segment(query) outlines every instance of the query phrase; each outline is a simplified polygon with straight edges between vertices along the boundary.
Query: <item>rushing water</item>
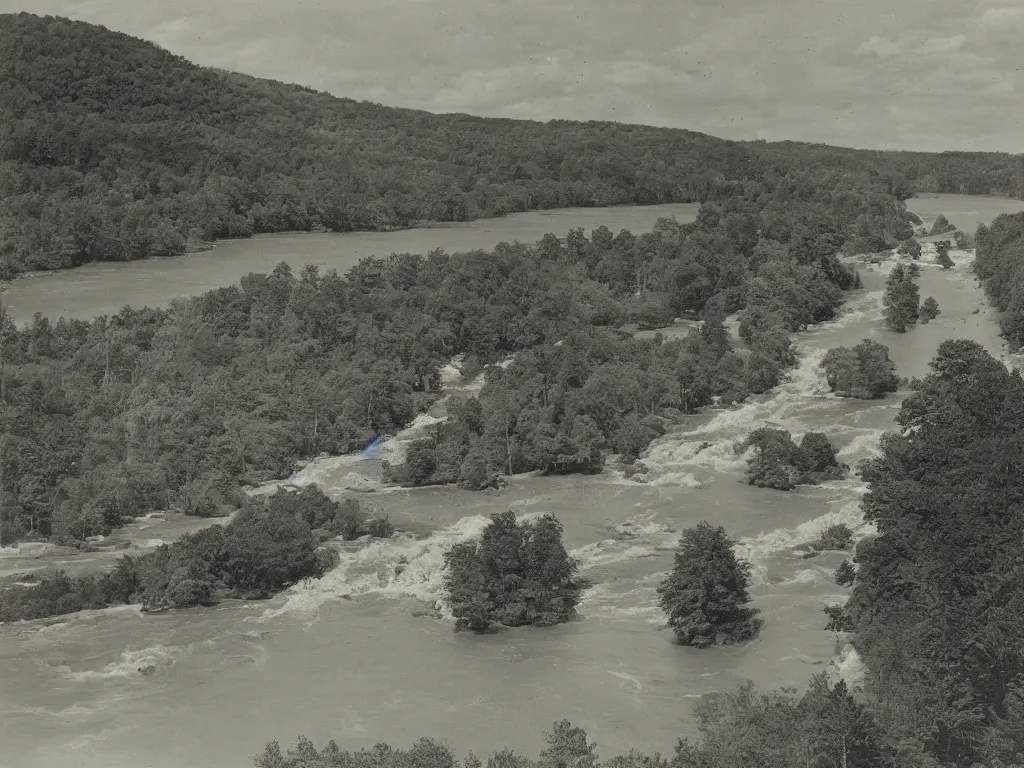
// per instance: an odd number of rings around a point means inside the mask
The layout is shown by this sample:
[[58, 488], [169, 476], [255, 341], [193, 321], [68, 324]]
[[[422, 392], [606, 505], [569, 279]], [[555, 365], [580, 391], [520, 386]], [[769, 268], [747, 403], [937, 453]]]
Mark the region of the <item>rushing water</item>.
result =
[[[627, 481], [609, 472], [595, 478], [515, 478], [503, 492], [470, 493], [451, 488], [405, 490], [369, 497], [401, 527], [420, 533], [383, 542], [345, 545], [340, 566], [322, 580], [298, 586], [272, 600], [145, 616], [127, 608], [49, 621], [0, 626], [0, 766], [244, 767], [269, 738], [290, 742], [301, 732], [319, 743], [334, 737], [343, 748], [360, 748], [383, 740], [406, 745], [421, 734], [442, 739], [458, 752], [486, 752], [505, 744], [535, 755], [544, 729], [563, 716], [586, 728], [605, 757], [635, 747], [670, 753], [678, 736], [692, 733], [688, 715], [697, 696], [750, 679], [761, 686], [798, 685], [829, 666], [836, 639], [823, 630], [822, 604], [842, 599], [831, 573], [845, 555], [831, 552], [806, 561], [793, 547], [811, 540], [827, 525], [841, 521], [864, 534], [857, 503], [863, 490], [857, 478], [787, 493], [746, 486], [732, 444], [758, 426], [777, 425], [794, 432], [825, 431], [850, 465], [872, 454], [899, 407], [899, 395], [877, 402], [848, 401], [829, 395], [817, 365], [827, 348], [873, 338], [888, 345], [903, 376], [923, 375], [941, 339], [973, 338], [997, 355], [1003, 352], [994, 317], [970, 273], [969, 255], [953, 251], [954, 270], [922, 267], [921, 296], [935, 296], [943, 312], [936, 321], [899, 335], [885, 330], [880, 318], [885, 265], [863, 272], [865, 288], [851, 295], [842, 317], [796, 337], [802, 360], [786, 384], [737, 408], [699, 415], [653, 444], [644, 460], [651, 470], [647, 485]], [[523, 514], [554, 512], [565, 525], [567, 543], [596, 585], [585, 594], [580, 620], [552, 629], [515, 629], [483, 637], [453, 634], [442, 604], [437, 612], [444, 547], [479, 531], [489, 514], [512, 506]], [[678, 530], [706, 518], [740, 539], [739, 550], [753, 564], [753, 596], [767, 623], [760, 639], [745, 646], [697, 650], [674, 646], [655, 604], [656, 584], [670, 566]], [[341, 459], [312, 467], [304, 475], [337, 492], [354, 472], [373, 476], [373, 470]]]

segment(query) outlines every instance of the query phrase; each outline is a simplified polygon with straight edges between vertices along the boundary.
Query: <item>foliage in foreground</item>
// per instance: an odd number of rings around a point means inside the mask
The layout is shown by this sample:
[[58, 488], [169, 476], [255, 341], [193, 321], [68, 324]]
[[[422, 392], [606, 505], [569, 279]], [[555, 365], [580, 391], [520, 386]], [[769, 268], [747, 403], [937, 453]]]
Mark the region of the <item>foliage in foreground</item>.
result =
[[866, 520], [876, 525], [879, 535], [862, 540], [856, 550], [857, 571], [853, 592], [844, 610], [856, 633], [855, 644], [870, 672], [866, 689], [894, 741], [945, 764], [965, 765], [1021, 762], [1024, 731], [1024, 591], [1020, 588], [1024, 567], [1024, 515], [1021, 510], [1024, 493], [1024, 379], [971, 340], [949, 340], [940, 344], [929, 374], [904, 402], [896, 421], [901, 431], [882, 436], [881, 455], [864, 463], [860, 474], [870, 487], [862, 505]]
[[841, 397], [848, 397], [860, 399], [875, 399], [882, 398], [888, 393], [897, 391], [899, 384], [895, 363], [889, 358], [889, 348], [868, 338], [851, 348], [839, 347], [829, 349], [819, 365], [825, 372], [831, 390]]
[[694, 742], [681, 738], [671, 759], [637, 750], [599, 762], [595, 743], [589, 741], [586, 732], [563, 719], [544, 735], [545, 747], [534, 760], [505, 748], [482, 760], [471, 754], [460, 762], [449, 749], [433, 739], [421, 739], [406, 751], [382, 744], [356, 752], [344, 751], [333, 741], [319, 751], [308, 739], [300, 738], [296, 746], [284, 753], [277, 742], [268, 743], [264, 752], [253, 760], [256, 768], [483, 768], [622, 768], [746, 768], [753, 765], [774, 768], [806, 768], [810, 766], [847, 766], [851, 768], [895, 768], [895, 751], [884, 742], [884, 734], [874, 716], [848, 692], [843, 681], [832, 686], [823, 675], [817, 675], [803, 695], [790, 689], [758, 694], [749, 683], [730, 692], [706, 694], [693, 711], [701, 737]]
[[749, 564], [737, 559], [733, 550], [734, 543], [722, 527], [713, 527], [706, 521], [682, 532], [676, 553], [673, 569], [658, 588], [659, 604], [668, 617], [668, 624], [681, 645], [705, 648], [718, 644], [729, 644], [749, 641], [757, 637], [763, 624], [757, 616], [757, 610], [747, 607], [750, 599], [747, 589], [749, 578]]
[[837, 460], [837, 451], [824, 433], [809, 432], [804, 434], [799, 445], [793, 441], [790, 433], [786, 430], [763, 427], [756, 430], [733, 448], [737, 454], [743, 454], [753, 447], [754, 451], [748, 461], [746, 479], [749, 484], [782, 490], [790, 490], [801, 484], [818, 484], [825, 481], [845, 478], [849, 468]]
[[584, 585], [577, 577], [578, 563], [568, 555], [562, 542], [562, 526], [552, 514], [546, 514], [539, 518], [517, 521], [513, 510], [492, 515], [479, 540], [457, 544], [445, 553], [445, 586], [457, 628], [486, 633], [494, 623], [512, 627], [529, 625], [550, 626], [573, 619]]

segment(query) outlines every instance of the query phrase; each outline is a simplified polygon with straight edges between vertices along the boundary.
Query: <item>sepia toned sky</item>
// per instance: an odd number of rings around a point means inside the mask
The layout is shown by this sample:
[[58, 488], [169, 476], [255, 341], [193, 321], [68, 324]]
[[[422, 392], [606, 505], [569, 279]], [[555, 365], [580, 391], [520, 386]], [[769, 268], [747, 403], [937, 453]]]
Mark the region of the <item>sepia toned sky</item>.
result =
[[148, 39], [195, 62], [312, 87], [343, 96], [435, 111], [545, 120], [552, 118], [613, 120], [686, 128], [732, 139], [804, 140], [860, 147], [1024, 151], [1024, 0], [611, 0], [107, 0], [0, 0], [0, 11], [64, 15]]

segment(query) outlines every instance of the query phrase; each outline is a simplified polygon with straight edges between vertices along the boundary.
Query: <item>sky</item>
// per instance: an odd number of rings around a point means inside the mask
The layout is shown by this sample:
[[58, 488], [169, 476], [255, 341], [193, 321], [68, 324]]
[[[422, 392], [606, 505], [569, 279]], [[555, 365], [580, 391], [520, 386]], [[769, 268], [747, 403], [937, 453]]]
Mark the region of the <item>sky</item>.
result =
[[1024, 0], [545, 0], [0, 0], [0, 12], [30, 11], [88, 21], [149, 40], [196, 63], [299, 84], [351, 98], [433, 111], [532, 119], [611, 120], [690, 129], [730, 139], [797, 140], [882, 149], [1024, 151]]

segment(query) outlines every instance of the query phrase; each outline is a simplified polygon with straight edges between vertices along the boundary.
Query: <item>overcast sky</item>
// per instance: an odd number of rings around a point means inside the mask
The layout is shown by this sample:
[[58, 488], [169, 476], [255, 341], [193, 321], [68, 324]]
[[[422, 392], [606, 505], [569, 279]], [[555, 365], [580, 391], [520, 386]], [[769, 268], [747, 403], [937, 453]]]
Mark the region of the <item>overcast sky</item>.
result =
[[152, 41], [195, 62], [314, 87], [338, 95], [436, 111], [535, 119], [604, 119], [686, 128], [733, 139], [804, 140], [860, 147], [1024, 151], [1021, 117], [1024, 95], [1024, 0], [535, 0], [0, 0], [0, 10], [58, 14], [96, 23]]

